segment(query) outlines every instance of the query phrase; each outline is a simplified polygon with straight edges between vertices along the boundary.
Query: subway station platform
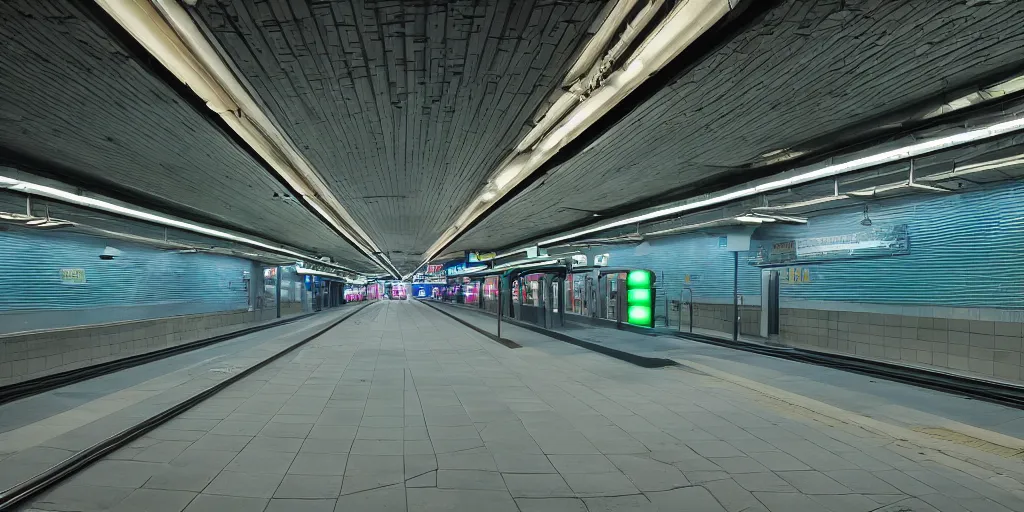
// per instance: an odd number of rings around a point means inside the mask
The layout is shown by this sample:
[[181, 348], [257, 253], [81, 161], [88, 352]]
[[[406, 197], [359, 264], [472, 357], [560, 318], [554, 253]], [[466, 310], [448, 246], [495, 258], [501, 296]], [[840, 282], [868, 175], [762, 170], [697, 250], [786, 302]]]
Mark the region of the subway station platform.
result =
[[[510, 324], [501, 333], [522, 348], [508, 348], [417, 301], [384, 301], [367, 306], [343, 323], [33, 498], [22, 510], [211, 511], [563, 511], [824, 512], [1024, 511], [1024, 441], [1016, 437], [1024, 416], [1019, 410], [961, 399], [890, 382], [880, 383], [825, 368], [799, 369], [748, 353], [739, 360], [697, 344], [658, 351], [682, 364], [658, 369], [641, 368]], [[139, 403], [105, 415], [92, 405], [114, 395], [97, 396], [61, 413], [81, 424], [50, 440], [36, 439], [0, 462], [4, 475], [51, 450], [73, 450], [101, 432], [132, 421], [245, 366], [278, 345], [303, 337], [297, 324], [207, 364], [200, 359], [157, 379], [165, 392], [126, 387]], [[50, 415], [1, 434], [5, 452], [15, 431], [29, 431], [60, 415]], [[874, 405], [867, 397], [885, 395], [895, 400], [889, 409]], [[0, 406], [0, 417], [7, 420], [25, 401]], [[451, 308], [463, 319], [486, 316]], [[814, 389], [805, 382], [813, 377], [824, 383]], [[41, 395], [35, 408], [50, 407]], [[870, 394], [861, 388], [876, 384], [881, 386]], [[179, 385], [163, 382], [173, 374]]]

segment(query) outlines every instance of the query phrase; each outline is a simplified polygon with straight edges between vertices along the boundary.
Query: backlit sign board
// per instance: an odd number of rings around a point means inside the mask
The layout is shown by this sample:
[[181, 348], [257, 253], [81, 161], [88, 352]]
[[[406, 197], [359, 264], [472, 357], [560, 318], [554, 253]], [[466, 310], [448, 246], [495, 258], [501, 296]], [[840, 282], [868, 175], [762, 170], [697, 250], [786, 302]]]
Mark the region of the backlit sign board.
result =
[[646, 270], [632, 270], [628, 272], [626, 281], [627, 303], [626, 311], [627, 315], [627, 323], [644, 327], [653, 327], [654, 287], [655, 277], [652, 271]]

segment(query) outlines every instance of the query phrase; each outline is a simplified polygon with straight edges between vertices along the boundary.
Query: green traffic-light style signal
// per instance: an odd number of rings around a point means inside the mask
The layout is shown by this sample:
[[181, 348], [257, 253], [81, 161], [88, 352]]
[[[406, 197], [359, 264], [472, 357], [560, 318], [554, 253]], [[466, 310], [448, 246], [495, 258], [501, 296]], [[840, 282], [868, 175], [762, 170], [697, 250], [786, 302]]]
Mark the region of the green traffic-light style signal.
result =
[[647, 270], [630, 270], [627, 275], [626, 283], [627, 289], [627, 306], [626, 311], [628, 324], [646, 327], [653, 327], [653, 317], [654, 291], [652, 287], [655, 279], [653, 273]]

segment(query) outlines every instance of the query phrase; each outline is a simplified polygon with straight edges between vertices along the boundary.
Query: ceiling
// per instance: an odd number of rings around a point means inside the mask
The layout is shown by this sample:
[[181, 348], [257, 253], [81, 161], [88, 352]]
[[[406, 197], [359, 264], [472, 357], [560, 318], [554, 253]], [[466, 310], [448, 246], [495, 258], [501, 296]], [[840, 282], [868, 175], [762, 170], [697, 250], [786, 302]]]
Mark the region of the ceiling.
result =
[[628, 205], [649, 208], [670, 193], [687, 197], [710, 191], [708, 184], [721, 179], [741, 181], [755, 177], [750, 165], [760, 162], [763, 153], [798, 146], [810, 140], [834, 137], [849, 128], [970, 85], [982, 77], [1003, 69], [1024, 67], [1024, 26], [1018, 22], [1024, 14], [1024, 3], [917, 0], [793, 0], [780, 2], [730, 41], [675, 78], [671, 84], [634, 109], [580, 153], [550, 170], [523, 192], [500, 207], [451, 246], [458, 250], [503, 248], [595, 218], [588, 211], [604, 212]]
[[[201, 0], [188, 11], [235, 68], [238, 76], [324, 180], [353, 218], [403, 273], [417, 268], [427, 250], [479, 192], [482, 184], [527, 133], [607, 10], [604, 0], [409, 0]], [[703, 193], [722, 183], [753, 179], [765, 153], [837, 139], [839, 134], [873, 123], [898, 124], [916, 115], [912, 108], [1024, 66], [1024, 3], [953, 0], [763, 0], [746, 25], [731, 25], [699, 53], [689, 54], [663, 87], [637, 103], [578, 153], [561, 155], [563, 161], [496, 209], [452, 245], [451, 250], [499, 249], [595, 219], [590, 212], [609, 213]], [[298, 200], [265, 163], [109, 17], [90, 2], [67, 0], [8, 0], [0, 7], [0, 162], [39, 172], [145, 207], [286, 244], [370, 273], [380, 270]]]
[[122, 44], [114, 39], [93, 13], [79, 9], [78, 3], [54, 0], [15, 0], [0, 3], [0, 123], [0, 156], [23, 168], [25, 163], [62, 178], [84, 183], [98, 192], [131, 197], [134, 202], [172, 212], [181, 216], [282, 242], [317, 254], [326, 254], [356, 270], [378, 271], [374, 265], [296, 201], [282, 199], [290, 192], [234, 140], [209, 120], [208, 114], [187, 101]]
[[358, 223], [402, 272], [410, 272], [422, 262], [424, 249], [438, 239], [507, 154], [531, 128], [531, 117], [557, 86], [587, 39], [589, 29], [602, 11], [603, 1], [552, 2], [548, 0], [397, 1], [257, 2], [250, 0], [199, 1], [192, 14], [207, 27], [247, 84], [322, 176]]

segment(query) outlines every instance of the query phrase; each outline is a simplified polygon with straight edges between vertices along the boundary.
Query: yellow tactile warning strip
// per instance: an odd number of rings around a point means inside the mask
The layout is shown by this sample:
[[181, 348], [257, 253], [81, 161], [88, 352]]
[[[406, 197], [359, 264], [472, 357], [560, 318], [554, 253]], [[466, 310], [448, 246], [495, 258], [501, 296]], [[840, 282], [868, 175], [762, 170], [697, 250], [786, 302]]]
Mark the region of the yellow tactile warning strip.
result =
[[1024, 450], [1005, 446], [981, 439], [959, 432], [949, 429], [933, 427], [914, 427], [912, 430], [923, 433], [935, 438], [944, 440], [971, 447], [985, 452], [997, 455], [1007, 458], [1024, 459]]

